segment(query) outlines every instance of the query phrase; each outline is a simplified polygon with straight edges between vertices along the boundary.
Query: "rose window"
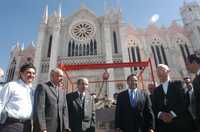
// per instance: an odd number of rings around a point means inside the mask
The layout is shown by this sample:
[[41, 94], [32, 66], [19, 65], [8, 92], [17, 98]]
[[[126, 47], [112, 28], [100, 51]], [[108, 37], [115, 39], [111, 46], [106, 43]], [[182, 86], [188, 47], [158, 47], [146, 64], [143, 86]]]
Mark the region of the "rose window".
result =
[[96, 29], [93, 23], [86, 21], [80, 21], [82, 22], [78, 22], [74, 24], [73, 24], [70, 31], [72, 33], [70, 33], [73, 38], [79, 41], [85, 41], [89, 40], [94, 36]]

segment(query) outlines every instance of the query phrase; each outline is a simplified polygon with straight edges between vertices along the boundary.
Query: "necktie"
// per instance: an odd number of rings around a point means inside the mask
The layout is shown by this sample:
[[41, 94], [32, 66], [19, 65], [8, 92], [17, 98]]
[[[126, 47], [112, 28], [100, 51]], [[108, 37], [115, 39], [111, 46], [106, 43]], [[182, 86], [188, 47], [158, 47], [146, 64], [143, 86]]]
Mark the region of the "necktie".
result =
[[190, 104], [190, 92], [189, 94], [190, 90], [189, 89], [186, 93], [186, 104], [188, 108]]
[[82, 102], [83, 95], [81, 92], [79, 96], [81, 100]]
[[136, 99], [134, 90], [131, 90], [130, 99], [131, 105], [134, 109], [136, 104]]

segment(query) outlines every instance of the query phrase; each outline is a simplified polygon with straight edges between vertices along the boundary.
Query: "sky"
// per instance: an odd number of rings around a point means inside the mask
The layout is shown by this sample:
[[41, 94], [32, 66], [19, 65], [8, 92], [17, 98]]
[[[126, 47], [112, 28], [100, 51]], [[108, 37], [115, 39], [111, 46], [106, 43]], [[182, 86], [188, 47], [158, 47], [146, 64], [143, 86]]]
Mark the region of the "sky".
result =
[[[0, 68], [1, 66], [5, 71], [8, 67], [9, 55], [12, 47], [18, 42], [25, 45], [25, 47], [32, 42], [36, 42], [39, 25], [41, 21], [45, 6], [48, 5], [49, 11], [49, 15], [52, 15], [53, 11], [57, 9], [60, 3], [62, 3], [62, 15], [65, 16], [71, 15], [71, 14], [79, 9], [80, 5], [84, 5], [88, 8], [95, 12], [97, 16], [102, 16], [106, 7], [120, 7], [122, 11], [124, 22], [132, 25], [137, 28], [146, 28], [150, 22], [151, 16], [154, 16], [153, 19], [158, 26], [163, 26], [168, 27], [173, 20], [177, 20], [178, 23], [181, 19], [180, 14], [180, 8], [183, 4], [183, 1], [190, 2], [194, 0], [0, 0]], [[195, 0], [199, 3], [200, 3], [200, 0]]]

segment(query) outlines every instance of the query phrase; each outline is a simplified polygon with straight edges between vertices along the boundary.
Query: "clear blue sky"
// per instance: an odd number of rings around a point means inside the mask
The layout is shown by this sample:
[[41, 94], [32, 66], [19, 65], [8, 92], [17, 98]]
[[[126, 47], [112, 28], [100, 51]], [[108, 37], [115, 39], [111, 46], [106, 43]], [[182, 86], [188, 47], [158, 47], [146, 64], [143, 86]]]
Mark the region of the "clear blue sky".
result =
[[[6, 71], [8, 63], [10, 50], [13, 45], [15, 45], [17, 41], [26, 45], [32, 41], [36, 42], [39, 23], [40, 23], [42, 18], [44, 7], [48, 4], [50, 14], [58, 7], [60, 0], [1, 0], [0, 3], [0, 63], [0, 67], [4, 67], [2, 68]], [[62, 15], [69, 15], [75, 11], [79, 9], [80, 5], [83, 4], [95, 12], [98, 16], [103, 15], [104, 11], [104, 5], [111, 6], [115, 7], [115, 6], [120, 4], [125, 22], [130, 23], [137, 27], [142, 27], [146, 28], [149, 22], [149, 18], [154, 14], [159, 14], [160, 18], [157, 23], [159, 26], [162, 25], [168, 27], [172, 20], [180, 19], [179, 9], [183, 4], [183, 0], [62, 0]], [[184, 0], [189, 2], [193, 0], [191, 0]]]

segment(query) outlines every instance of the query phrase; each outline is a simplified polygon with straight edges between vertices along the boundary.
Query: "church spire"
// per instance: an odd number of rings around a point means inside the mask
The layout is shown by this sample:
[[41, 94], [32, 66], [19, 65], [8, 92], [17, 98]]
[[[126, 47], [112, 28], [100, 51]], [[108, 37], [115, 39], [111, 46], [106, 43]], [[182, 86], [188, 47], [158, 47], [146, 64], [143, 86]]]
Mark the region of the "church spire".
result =
[[62, 3], [60, 3], [58, 9], [58, 14], [59, 20], [62, 16], [62, 8], [61, 10], [62, 6]]
[[43, 17], [43, 21], [46, 25], [48, 21], [48, 5], [46, 5]]

